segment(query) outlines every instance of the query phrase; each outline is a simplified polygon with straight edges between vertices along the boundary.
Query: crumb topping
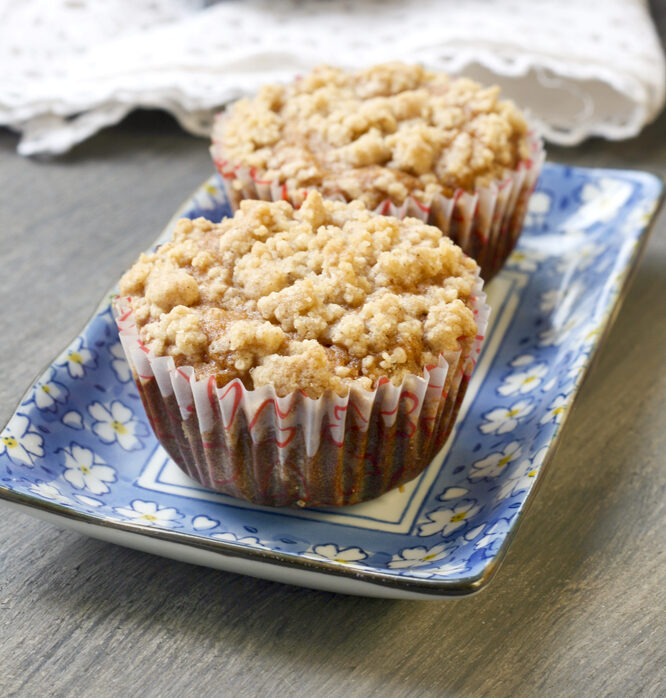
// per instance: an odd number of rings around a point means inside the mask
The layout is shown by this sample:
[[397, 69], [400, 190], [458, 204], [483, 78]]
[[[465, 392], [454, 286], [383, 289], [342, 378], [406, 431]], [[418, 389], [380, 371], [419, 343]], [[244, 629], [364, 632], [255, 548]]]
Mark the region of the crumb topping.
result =
[[249, 390], [272, 382], [280, 396], [300, 389], [313, 398], [330, 389], [343, 396], [352, 384], [371, 390], [384, 375], [398, 385], [407, 373], [421, 374], [425, 365], [436, 364], [441, 352], [468, 346], [477, 334], [470, 299], [478, 266], [437, 229], [413, 218], [399, 219], [372, 214], [360, 204], [325, 201], [313, 191], [298, 211], [285, 202], [244, 201], [235, 216], [216, 225], [202, 218], [178, 221], [172, 241], [141, 257], [120, 281], [120, 293], [130, 297], [142, 341], [158, 355], [172, 355], [177, 365], [193, 365], [198, 378], [216, 374], [220, 386], [238, 377]]
[[439, 193], [450, 197], [458, 187], [469, 191], [501, 178], [529, 155], [526, 121], [512, 102], [498, 99], [499, 87], [483, 87], [472, 80], [429, 71], [417, 65], [390, 63], [351, 73], [324, 65], [288, 86], [270, 85], [263, 87], [253, 99], [240, 99], [216, 124], [213, 135], [213, 155], [256, 170], [263, 179], [285, 184], [291, 192], [317, 187], [326, 197], [342, 195], [346, 200], [360, 200], [373, 209], [387, 198], [400, 205], [410, 195], [427, 204]]

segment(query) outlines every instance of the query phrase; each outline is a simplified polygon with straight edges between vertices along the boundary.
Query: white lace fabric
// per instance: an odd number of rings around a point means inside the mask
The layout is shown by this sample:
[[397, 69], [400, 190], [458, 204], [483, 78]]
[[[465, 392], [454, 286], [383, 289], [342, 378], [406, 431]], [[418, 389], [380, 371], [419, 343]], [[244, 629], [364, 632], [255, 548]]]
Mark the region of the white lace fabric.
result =
[[188, 132], [207, 136], [215, 113], [225, 104], [267, 82], [287, 81], [322, 62], [353, 68], [391, 60], [414, 62], [451, 73], [468, 75], [487, 84], [496, 83], [525, 110], [549, 141], [572, 146], [593, 134], [616, 140], [633, 136], [658, 114], [664, 102], [666, 74], [663, 53], [645, 0], [418, 0], [228, 0], [214, 4], [193, 0], [0, 0], [0, 123], [22, 133], [18, 151], [24, 155], [62, 153], [138, 107], [161, 108], [171, 112]]

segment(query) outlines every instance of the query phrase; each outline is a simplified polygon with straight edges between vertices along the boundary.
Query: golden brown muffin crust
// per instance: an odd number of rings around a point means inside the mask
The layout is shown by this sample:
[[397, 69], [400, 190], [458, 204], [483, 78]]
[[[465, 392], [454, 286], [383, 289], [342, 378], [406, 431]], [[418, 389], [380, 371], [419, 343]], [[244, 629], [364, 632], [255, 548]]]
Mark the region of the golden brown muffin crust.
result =
[[346, 200], [360, 200], [373, 209], [387, 198], [400, 205], [410, 195], [427, 204], [439, 193], [449, 197], [459, 188], [470, 191], [500, 179], [529, 156], [526, 121], [512, 102], [498, 99], [499, 87], [484, 87], [467, 78], [454, 78], [413, 65], [390, 63], [351, 73], [324, 65], [289, 86], [271, 85], [262, 88], [253, 99], [241, 99], [216, 123], [213, 151], [231, 162], [252, 169], [264, 180], [286, 185], [291, 192], [315, 187], [326, 196], [342, 195]]
[[438, 363], [439, 353], [471, 344], [477, 331], [470, 302], [478, 266], [436, 228], [409, 217], [403, 220], [372, 214], [359, 203], [347, 204], [323, 200], [317, 192], [312, 192], [298, 211], [285, 202], [244, 201], [235, 216], [216, 225], [202, 218], [179, 221], [172, 240], [150, 254], [144, 254], [120, 281], [120, 293], [131, 297], [141, 340], [158, 355], [172, 355], [177, 365], [192, 365], [198, 377], [217, 374], [219, 386], [239, 377], [249, 389], [272, 383], [281, 396], [300, 389], [315, 398], [328, 389], [344, 395], [352, 384], [371, 390], [384, 375], [397, 385], [409, 373], [421, 374], [425, 366]]

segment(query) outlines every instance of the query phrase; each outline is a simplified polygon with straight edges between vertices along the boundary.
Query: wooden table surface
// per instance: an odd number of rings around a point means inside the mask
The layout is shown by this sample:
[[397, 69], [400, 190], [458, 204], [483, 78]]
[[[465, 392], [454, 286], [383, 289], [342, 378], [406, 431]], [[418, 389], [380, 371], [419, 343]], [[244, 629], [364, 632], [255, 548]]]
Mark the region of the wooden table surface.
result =
[[[656, 226], [628, 297], [564, 430], [558, 452], [502, 566], [488, 588], [476, 596], [440, 601], [385, 601], [318, 592], [192, 566], [90, 539], [0, 507], [0, 696], [432, 696], [455, 695], [530, 696], [666, 695], [666, 517], [665, 506], [666, 476], [666, 214]], [[0, 422], [4, 424], [35, 375], [80, 330], [108, 287], [153, 239], [184, 198], [212, 171], [205, 141], [186, 136], [164, 114], [140, 113], [55, 160], [40, 162], [16, 156], [16, 135], [0, 130], [0, 229], [2, 257], [0, 354], [4, 357], [0, 394]], [[550, 149], [551, 160], [581, 165], [644, 169], [666, 175], [666, 115], [633, 140], [619, 143], [594, 140], [574, 149]]]

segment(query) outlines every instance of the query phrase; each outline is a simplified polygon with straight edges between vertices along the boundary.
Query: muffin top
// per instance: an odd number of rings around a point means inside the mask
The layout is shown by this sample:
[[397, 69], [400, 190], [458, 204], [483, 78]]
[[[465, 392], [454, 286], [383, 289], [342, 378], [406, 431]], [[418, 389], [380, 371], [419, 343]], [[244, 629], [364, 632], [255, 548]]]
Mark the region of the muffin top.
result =
[[225, 161], [257, 170], [262, 180], [285, 184], [291, 193], [315, 187], [326, 196], [362, 201], [371, 209], [388, 199], [399, 206], [409, 195], [428, 205], [436, 195], [452, 196], [457, 189], [470, 191], [500, 179], [529, 156], [526, 121], [512, 102], [498, 99], [499, 87], [484, 87], [469, 79], [428, 71], [417, 65], [390, 63], [351, 73], [324, 65], [288, 86], [274, 85], [264, 86], [252, 100], [241, 99], [215, 123], [212, 154], [220, 166]]
[[238, 377], [248, 389], [273, 383], [279, 396], [298, 390], [316, 398], [329, 389], [344, 396], [352, 385], [372, 390], [383, 376], [398, 385], [407, 373], [422, 374], [424, 366], [437, 363], [441, 352], [469, 346], [477, 333], [470, 299], [479, 267], [437, 229], [411, 217], [400, 220], [371, 213], [359, 203], [324, 202], [318, 192], [311, 192], [298, 211], [286, 202], [243, 201], [235, 216], [216, 225], [202, 218], [178, 221], [172, 241], [141, 257], [120, 281], [120, 293], [130, 297], [141, 340], [158, 355], [171, 355], [177, 365], [192, 365], [198, 378], [216, 374], [219, 387]]

